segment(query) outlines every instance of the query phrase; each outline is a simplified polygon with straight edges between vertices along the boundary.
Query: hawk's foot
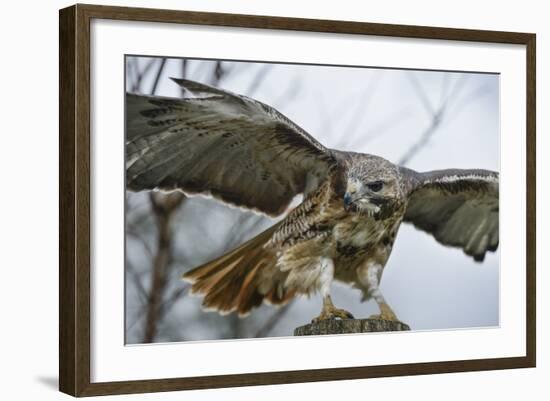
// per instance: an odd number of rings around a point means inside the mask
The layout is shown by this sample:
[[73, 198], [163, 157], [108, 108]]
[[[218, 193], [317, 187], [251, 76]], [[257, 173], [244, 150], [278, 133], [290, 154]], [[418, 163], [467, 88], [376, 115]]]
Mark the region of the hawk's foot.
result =
[[316, 323], [322, 320], [333, 319], [339, 318], [342, 319], [354, 319], [354, 316], [349, 312], [343, 309], [337, 308], [333, 304], [330, 296], [326, 296], [323, 301], [323, 307], [321, 313], [316, 318], [312, 319], [312, 323]]
[[382, 303], [378, 305], [380, 309], [380, 314], [374, 314], [369, 317], [369, 319], [387, 320], [392, 321], [400, 322], [400, 321], [395, 314], [391, 308], [386, 303]]
[[354, 316], [349, 312], [343, 309], [334, 308], [333, 310], [327, 311], [323, 310], [320, 314], [320, 315], [313, 319], [312, 318], [312, 323], [317, 323], [322, 320], [341, 318], [342, 319], [354, 319]]

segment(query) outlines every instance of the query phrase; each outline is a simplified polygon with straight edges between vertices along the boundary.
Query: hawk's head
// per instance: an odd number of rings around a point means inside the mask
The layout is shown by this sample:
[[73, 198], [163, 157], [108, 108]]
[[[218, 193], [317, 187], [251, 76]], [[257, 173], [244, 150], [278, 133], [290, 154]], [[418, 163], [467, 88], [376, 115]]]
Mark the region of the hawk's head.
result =
[[352, 154], [347, 162], [346, 183], [345, 192], [343, 201], [345, 209], [352, 212], [357, 212], [375, 217], [379, 217], [391, 214], [402, 204], [405, 195], [401, 183], [401, 176], [396, 165], [382, 158], [377, 156], [358, 154]]

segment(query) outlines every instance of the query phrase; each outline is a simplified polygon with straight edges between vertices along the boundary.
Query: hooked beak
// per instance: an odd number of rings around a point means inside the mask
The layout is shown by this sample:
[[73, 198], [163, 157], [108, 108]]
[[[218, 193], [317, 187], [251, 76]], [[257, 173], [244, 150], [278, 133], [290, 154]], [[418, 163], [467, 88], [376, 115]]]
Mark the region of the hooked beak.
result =
[[378, 213], [381, 208], [382, 200], [377, 198], [361, 199], [358, 197], [354, 197], [347, 191], [344, 196], [344, 210], [349, 211], [356, 202], [360, 204], [360, 208], [371, 213]]
[[346, 211], [348, 211], [350, 207], [353, 202], [353, 199], [350, 193], [348, 192], [346, 192], [344, 196], [344, 207]]

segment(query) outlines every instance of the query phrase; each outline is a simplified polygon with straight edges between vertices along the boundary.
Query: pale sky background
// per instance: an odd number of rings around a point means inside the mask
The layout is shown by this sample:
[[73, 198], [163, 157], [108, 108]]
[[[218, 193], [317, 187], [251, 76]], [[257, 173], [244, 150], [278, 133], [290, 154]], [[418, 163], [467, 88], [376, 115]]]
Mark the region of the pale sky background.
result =
[[[325, 145], [337, 149], [375, 154], [397, 163], [433, 122], [433, 115], [444, 102], [445, 106], [440, 123], [428, 141], [405, 165], [420, 171], [449, 168], [481, 168], [499, 171], [499, 76], [490, 74], [417, 71], [365, 68], [227, 62], [221, 64], [229, 70], [218, 86], [237, 93], [248, 95], [275, 107]], [[384, 270], [381, 287], [386, 299], [401, 320], [410, 325], [412, 330], [428, 330], [494, 326], [499, 324], [499, 251], [488, 254], [484, 262], [476, 263], [459, 249], [445, 247], [426, 234], [407, 224], [402, 224], [392, 254]], [[222, 253], [228, 246], [228, 232], [239, 218], [240, 212], [212, 200], [196, 197], [186, 202], [176, 217], [174, 280], [170, 284], [175, 289], [185, 284], [177, 279], [181, 273]], [[158, 341], [196, 340], [225, 338], [228, 334], [220, 331], [226, 318], [200, 311], [200, 299], [186, 296], [174, 304], [163, 320]], [[308, 323], [320, 311], [321, 299], [319, 295], [311, 298], [298, 298], [267, 336], [291, 336], [295, 327]], [[335, 304], [362, 318], [378, 312], [375, 302], [360, 303], [360, 291], [335, 283], [332, 293]], [[181, 60], [169, 59], [159, 80], [157, 95], [180, 96], [180, 90], [168, 77], [181, 77]], [[140, 309], [136, 305], [136, 297], [127, 279], [127, 342], [139, 342]], [[140, 273], [147, 289], [148, 268], [142, 244], [128, 237], [127, 258]], [[264, 306], [252, 313], [248, 323], [239, 323], [238, 337], [250, 337], [274, 311], [274, 307]], [[188, 63], [187, 78], [208, 83], [211, 78], [215, 62], [193, 60]], [[147, 209], [147, 195], [128, 193], [129, 212]], [[273, 223], [267, 219], [253, 231], [242, 229], [241, 242]], [[143, 79], [142, 93], [150, 93], [155, 74], [149, 74]], [[154, 247], [154, 229], [148, 230], [145, 220], [143, 237]], [[138, 63], [142, 68], [148, 60], [141, 58]], [[245, 221], [249, 226], [255, 222], [253, 218]]]

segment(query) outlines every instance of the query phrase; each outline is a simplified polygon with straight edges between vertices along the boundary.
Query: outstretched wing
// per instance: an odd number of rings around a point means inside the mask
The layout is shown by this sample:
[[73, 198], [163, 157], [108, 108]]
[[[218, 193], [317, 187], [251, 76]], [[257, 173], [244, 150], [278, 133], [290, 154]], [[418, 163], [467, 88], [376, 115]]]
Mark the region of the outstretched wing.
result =
[[188, 194], [201, 194], [210, 195], [230, 204], [262, 212], [269, 215], [278, 215], [284, 212], [295, 195], [313, 190], [328, 173], [335, 161], [331, 152], [298, 126], [274, 109], [258, 101], [193, 81], [174, 79], [190, 96], [181, 99], [131, 94], [126, 94], [126, 170], [127, 188], [131, 190], [180, 190]]
[[409, 190], [409, 200], [404, 220], [411, 223], [416, 227], [433, 235], [437, 241], [445, 245], [460, 247], [477, 261], [482, 261], [487, 251], [494, 251], [498, 248], [499, 238], [499, 190], [498, 173], [485, 170], [459, 170], [455, 169], [418, 173], [408, 169], [401, 168]]

